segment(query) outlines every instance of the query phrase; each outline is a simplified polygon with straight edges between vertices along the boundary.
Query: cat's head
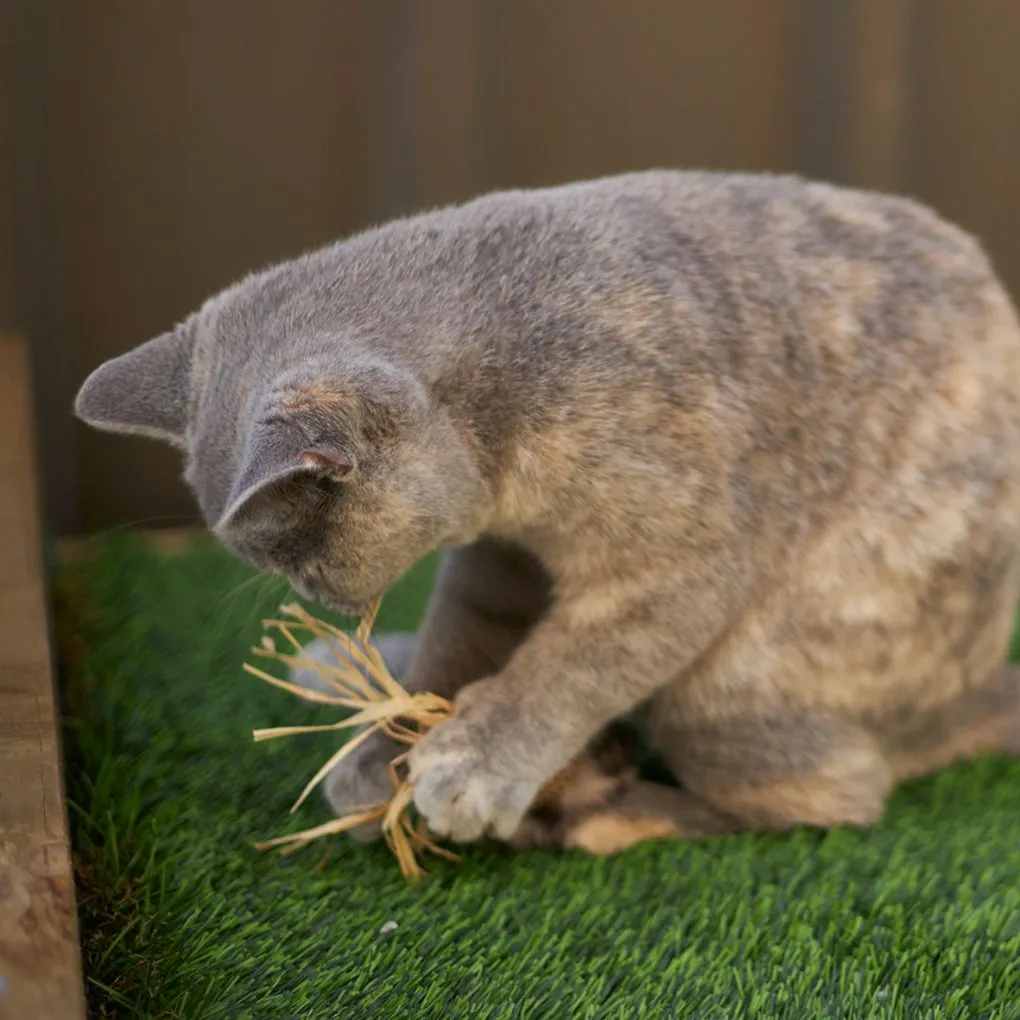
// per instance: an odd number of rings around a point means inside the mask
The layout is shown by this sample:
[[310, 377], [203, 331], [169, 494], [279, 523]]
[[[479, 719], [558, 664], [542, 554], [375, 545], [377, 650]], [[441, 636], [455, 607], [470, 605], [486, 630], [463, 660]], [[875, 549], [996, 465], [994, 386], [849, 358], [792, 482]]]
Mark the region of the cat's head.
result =
[[437, 547], [471, 541], [479, 532], [487, 496], [470, 434], [452, 418], [412, 370], [345, 325], [320, 314], [298, 314], [292, 305], [272, 298], [271, 289], [252, 281], [211, 301], [180, 327], [100, 366], [85, 382], [74, 405], [78, 416], [98, 429], [141, 434], [171, 443], [185, 453], [185, 475], [209, 527], [229, 549], [259, 569], [286, 576], [300, 594], [336, 608], [358, 611], [390, 586], [423, 555]]

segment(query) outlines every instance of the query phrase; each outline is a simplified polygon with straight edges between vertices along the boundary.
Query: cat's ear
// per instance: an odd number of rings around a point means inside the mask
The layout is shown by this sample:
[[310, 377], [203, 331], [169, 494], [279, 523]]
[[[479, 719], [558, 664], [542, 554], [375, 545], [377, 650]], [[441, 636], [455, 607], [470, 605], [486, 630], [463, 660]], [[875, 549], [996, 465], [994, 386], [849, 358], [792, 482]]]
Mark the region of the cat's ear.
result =
[[76, 415], [88, 424], [105, 431], [133, 433], [163, 440], [179, 447], [184, 447], [191, 378], [194, 331], [182, 329], [153, 339], [122, 355], [105, 362], [88, 377], [76, 397], [74, 408]]
[[256, 425], [251, 432], [240, 467], [224, 509], [213, 530], [219, 531], [230, 526], [261, 495], [271, 487], [289, 479], [304, 476], [344, 480], [355, 467], [353, 457], [330, 439], [312, 439], [298, 422], [277, 418]]

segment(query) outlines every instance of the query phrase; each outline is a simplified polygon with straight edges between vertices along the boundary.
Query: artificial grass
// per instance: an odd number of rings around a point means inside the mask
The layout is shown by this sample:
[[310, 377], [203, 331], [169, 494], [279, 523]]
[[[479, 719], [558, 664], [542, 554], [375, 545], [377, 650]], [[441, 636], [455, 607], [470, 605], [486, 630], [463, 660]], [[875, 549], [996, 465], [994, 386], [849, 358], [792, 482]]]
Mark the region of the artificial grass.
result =
[[[872, 830], [725, 837], [693, 844], [653, 843], [608, 860], [550, 851], [514, 856], [492, 849], [473, 850], [457, 865], [430, 859], [427, 879], [408, 887], [385, 847], [338, 840], [288, 858], [255, 852], [252, 842], [281, 832], [293, 797], [335, 743], [328, 735], [252, 744], [251, 729], [330, 716], [242, 673], [240, 664], [284, 593], [275, 582], [260, 579], [203, 539], [179, 556], [162, 556], [135, 536], [96, 541], [92, 555], [60, 571], [57, 624], [64, 671], [67, 768], [89, 987], [95, 1015], [203, 1018], [541, 1018], [740, 1017], [1020, 1018], [1020, 763], [987, 758], [899, 790], [884, 821]], [[432, 565], [426, 562], [386, 599], [379, 628], [413, 626], [427, 597]], [[327, 809], [316, 796], [293, 824], [326, 820]]]

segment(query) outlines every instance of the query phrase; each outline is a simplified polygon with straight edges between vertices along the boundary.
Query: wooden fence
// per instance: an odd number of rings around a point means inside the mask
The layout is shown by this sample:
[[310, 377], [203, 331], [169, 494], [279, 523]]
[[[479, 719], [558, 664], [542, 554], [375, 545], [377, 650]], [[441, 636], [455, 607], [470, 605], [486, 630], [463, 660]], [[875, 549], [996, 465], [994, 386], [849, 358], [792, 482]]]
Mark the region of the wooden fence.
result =
[[32, 338], [47, 510], [54, 530], [66, 532], [136, 521], [178, 521], [194, 514], [174, 453], [151, 443], [91, 434], [72, 422], [67, 410], [77, 384], [99, 361], [161, 331], [240, 273], [396, 214], [505, 185], [534, 185], [651, 166], [794, 170], [835, 180], [917, 194], [983, 237], [1015, 292], [1020, 292], [1020, 89], [1020, 4], [1011, 0], [320, 0], [6, 0], [0, 6], [0, 284], [0, 326], [18, 327]]

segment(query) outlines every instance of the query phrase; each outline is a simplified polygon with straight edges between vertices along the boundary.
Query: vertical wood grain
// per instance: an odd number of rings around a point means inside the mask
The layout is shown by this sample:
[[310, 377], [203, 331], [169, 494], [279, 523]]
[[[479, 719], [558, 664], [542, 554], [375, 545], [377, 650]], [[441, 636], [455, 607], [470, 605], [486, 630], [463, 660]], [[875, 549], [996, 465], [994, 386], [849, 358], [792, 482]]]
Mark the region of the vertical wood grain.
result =
[[0, 980], [0, 1019], [5, 1020], [84, 1020], [85, 1013], [66, 814], [61, 775], [59, 734], [49, 649], [45, 593], [41, 560], [27, 348], [24, 342], [10, 335], [0, 335], [0, 533], [5, 537], [0, 546]]

